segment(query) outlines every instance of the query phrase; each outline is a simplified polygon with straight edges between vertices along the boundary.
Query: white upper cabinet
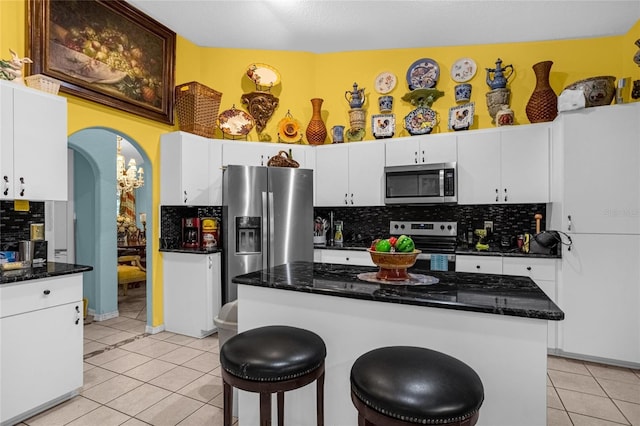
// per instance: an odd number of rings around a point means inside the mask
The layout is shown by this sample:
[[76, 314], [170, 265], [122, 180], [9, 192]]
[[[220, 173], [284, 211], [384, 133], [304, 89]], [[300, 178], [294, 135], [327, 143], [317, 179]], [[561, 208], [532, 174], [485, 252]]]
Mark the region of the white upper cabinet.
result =
[[161, 204], [168, 205], [221, 205], [222, 163], [222, 144], [218, 141], [185, 132], [173, 132], [161, 136]]
[[368, 142], [317, 146], [313, 148], [316, 162], [314, 178], [316, 194], [315, 206], [367, 206], [384, 205], [383, 190], [385, 155], [384, 143], [379, 141], [366, 141]]
[[443, 133], [441, 134], [414, 136], [404, 138], [390, 139], [385, 141], [385, 166], [399, 166], [417, 164], [427, 164], [453, 162], [457, 161], [457, 138], [455, 133]]
[[578, 111], [562, 113], [554, 123], [554, 202], [561, 206], [554, 218], [554, 226], [564, 231], [583, 233], [611, 233], [640, 234], [640, 103], [627, 104], [588, 108]]
[[9, 82], [0, 81], [0, 199], [48, 200], [59, 201], [67, 201], [67, 102], [66, 98], [29, 88]]
[[549, 153], [550, 123], [503, 127], [484, 131], [463, 132], [458, 135], [458, 178], [459, 204], [545, 203], [549, 201]]
[[223, 145], [223, 165], [267, 166], [268, 160], [272, 157], [279, 154], [280, 151], [291, 152], [293, 159], [299, 163], [301, 168], [308, 168], [305, 157], [306, 150], [311, 147], [300, 145], [292, 145], [280, 143], [269, 143], [238, 141], [225, 141]]

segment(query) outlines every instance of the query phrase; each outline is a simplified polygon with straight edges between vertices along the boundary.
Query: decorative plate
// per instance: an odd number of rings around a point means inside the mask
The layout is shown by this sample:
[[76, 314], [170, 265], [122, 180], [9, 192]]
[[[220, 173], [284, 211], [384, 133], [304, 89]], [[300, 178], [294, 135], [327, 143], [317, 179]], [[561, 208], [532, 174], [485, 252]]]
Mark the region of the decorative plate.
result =
[[280, 83], [280, 75], [278, 71], [274, 68], [266, 64], [258, 63], [249, 65], [247, 69], [246, 73], [249, 78], [258, 86], [272, 87]]
[[463, 83], [471, 80], [475, 75], [477, 70], [477, 66], [474, 60], [470, 58], [462, 58], [453, 63], [451, 70], [451, 78], [456, 82]]
[[388, 72], [382, 72], [376, 77], [374, 82], [375, 90], [380, 94], [386, 94], [392, 91], [395, 87], [397, 83], [397, 79], [394, 73]]
[[466, 104], [461, 105], [450, 108], [449, 113], [449, 124], [448, 128], [455, 131], [466, 130], [473, 124], [474, 118], [475, 102], [471, 102]]
[[418, 135], [429, 134], [437, 123], [437, 116], [435, 111], [427, 107], [418, 107], [410, 112], [405, 118], [405, 127], [411, 135]]
[[395, 114], [377, 114], [371, 116], [372, 133], [376, 139], [387, 138], [392, 137], [395, 132]]
[[218, 116], [218, 126], [224, 134], [232, 136], [246, 136], [251, 131], [255, 124], [254, 118], [243, 110], [239, 110], [234, 107], [224, 111]]
[[407, 72], [406, 79], [410, 90], [422, 88], [431, 88], [435, 86], [438, 80], [440, 71], [437, 63], [433, 60], [429, 58], [424, 58], [416, 61], [410, 66]]
[[301, 126], [298, 120], [294, 118], [288, 111], [284, 118], [279, 121], [277, 126], [278, 130], [278, 136], [279, 142], [290, 143], [297, 143], [301, 141], [302, 137]]

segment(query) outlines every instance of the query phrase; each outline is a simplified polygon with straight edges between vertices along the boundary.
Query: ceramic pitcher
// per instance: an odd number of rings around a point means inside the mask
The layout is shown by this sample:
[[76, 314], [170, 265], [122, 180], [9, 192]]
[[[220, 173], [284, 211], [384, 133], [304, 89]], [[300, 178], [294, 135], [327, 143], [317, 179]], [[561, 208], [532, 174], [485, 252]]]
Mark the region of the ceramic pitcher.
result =
[[[513, 73], [513, 66], [511, 65], [501, 66], [502, 61], [499, 57], [496, 62], [496, 67], [492, 69], [490, 68], [486, 68], [487, 73], [486, 82], [492, 90], [495, 89], [506, 88], [507, 83], [509, 79]], [[509, 72], [506, 76], [505, 74], [508, 70]], [[491, 73], [493, 73], [493, 78], [491, 78]]]
[[363, 104], [365, 103], [365, 99], [364, 88], [358, 89], [358, 85], [354, 82], [352, 91], [345, 91], [345, 98], [349, 103], [350, 107], [353, 109], [358, 108], [362, 108]]

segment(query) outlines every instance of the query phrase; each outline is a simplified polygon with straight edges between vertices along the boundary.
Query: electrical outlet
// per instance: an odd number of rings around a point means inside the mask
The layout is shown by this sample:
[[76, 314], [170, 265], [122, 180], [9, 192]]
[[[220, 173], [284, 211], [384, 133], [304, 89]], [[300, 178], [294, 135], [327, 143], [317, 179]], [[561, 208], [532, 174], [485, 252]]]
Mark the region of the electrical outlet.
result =
[[488, 229], [490, 233], [493, 233], [493, 221], [484, 221], [484, 229], [486, 230]]

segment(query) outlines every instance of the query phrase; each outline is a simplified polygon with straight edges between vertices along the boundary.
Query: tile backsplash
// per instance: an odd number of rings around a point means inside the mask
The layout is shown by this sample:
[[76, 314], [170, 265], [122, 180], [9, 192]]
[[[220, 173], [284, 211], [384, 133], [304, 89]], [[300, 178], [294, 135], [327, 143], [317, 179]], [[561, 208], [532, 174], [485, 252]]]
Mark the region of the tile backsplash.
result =
[[485, 220], [490, 220], [494, 222], [494, 235], [499, 236], [513, 236], [527, 232], [535, 232], [535, 222], [534, 215], [538, 213], [542, 214], [541, 229], [545, 229], [546, 211], [546, 204], [512, 204], [508, 205], [445, 205], [423, 206], [383, 206], [361, 207], [315, 208], [314, 215], [329, 220], [332, 211], [335, 220], [342, 220], [344, 224], [344, 246], [368, 246], [373, 239], [387, 237], [389, 233], [389, 224], [390, 220], [409, 221], [453, 221], [458, 222], [458, 234], [466, 233], [467, 229], [483, 229]]
[[0, 251], [16, 251], [18, 247], [18, 242], [22, 240], [30, 240], [30, 223], [45, 223], [45, 202], [37, 202], [29, 201], [29, 211], [16, 211], [14, 207], [14, 201], [0, 201]]
[[[320, 217], [329, 220], [331, 211], [334, 215], [334, 220], [342, 220], [344, 224], [344, 246], [368, 246], [374, 238], [388, 237], [390, 220], [413, 221], [457, 221], [459, 234], [465, 234], [468, 229], [483, 229], [485, 219], [494, 222], [494, 235], [499, 236], [513, 236], [527, 232], [533, 233], [535, 229], [534, 215], [538, 213], [542, 214], [541, 228], [545, 230], [546, 212], [546, 204], [511, 204], [509, 205], [444, 205], [422, 206], [389, 206], [314, 208], [314, 217]], [[161, 206], [161, 248], [178, 248], [181, 237], [181, 219], [189, 217], [215, 217], [222, 228], [222, 206]]]

